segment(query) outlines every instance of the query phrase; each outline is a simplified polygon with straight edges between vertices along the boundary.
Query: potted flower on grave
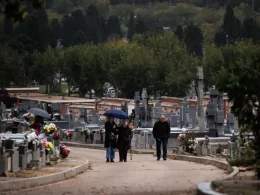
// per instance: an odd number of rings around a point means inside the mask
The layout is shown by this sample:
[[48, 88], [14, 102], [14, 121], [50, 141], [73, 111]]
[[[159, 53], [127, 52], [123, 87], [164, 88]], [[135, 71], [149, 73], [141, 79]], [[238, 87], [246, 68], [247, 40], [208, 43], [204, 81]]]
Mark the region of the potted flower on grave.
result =
[[53, 123], [51, 123], [44, 126], [44, 131], [46, 135], [50, 135], [57, 131], [57, 128], [55, 124]]
[[61, 128], [57, 127], [57, 131], [54, 132], [52, 137], [53, 137], [54, 140], [60, 140], [60, 136], [61, 138], [60, 133], [60, 129]]
[[46, 136], [42, 141], [43, 142], [43, 146], [45, 149], [45, 151], [46, 155], [50, 155], [54, 153], [54, 148], [52, 143], [47, 141], [47, 140]]
[[73, 135], [72, 131], [66, 131], [67, 140], [71, 140], [71, 139]]
[[182, 147], [181, 149], [186, 152], [192, 153], [194, 151], [195, 141], [195, 135], [193, 132], [192, 134], [188, 135], [190, 134], [179, 134], [178, 139], [180, 142], [180, 147]]
[[60, 156], [62, 159], [66, 159], [69, 155], [71, 150], [70, 149], [70, 148], [62, 144], [60, 146]]
[[180, 146], [182, 151], [186, 151], [186, 147], [185, 142], [186, 138], [186, 134], [179, 134], [178, 139], [180, 143], [180, 145], [178, 146]]
[[209, 139], [208, 135], [205, 135], [205, 137], [204, 144], [207, 145], [209, 144]]

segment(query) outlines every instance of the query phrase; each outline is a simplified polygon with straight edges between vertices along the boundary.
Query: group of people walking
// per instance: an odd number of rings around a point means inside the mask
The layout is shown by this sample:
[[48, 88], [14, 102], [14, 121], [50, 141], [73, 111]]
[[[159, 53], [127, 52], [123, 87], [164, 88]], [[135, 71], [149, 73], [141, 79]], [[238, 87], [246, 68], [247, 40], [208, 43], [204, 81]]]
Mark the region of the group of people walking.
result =
[[[128, 120], [124, 120], [122, 125], [118, 127], [118, 126], [115, 122], [113, 117], [107, 117], [107, 119], [105, 125], [105, 143], [104, 145], [106, 149], [106, 162], [114, 162], [115, 156], [115, 149], [117, 148], [119, 151], [119, 161], [122, 162], [127, 162], [127, 153], [128, 151], [131, 147], [131, 140], [133, 136], [133, 134], [132, 130], [135, 126], [131, 123], [129, 124]], [[156, 141], [157, 159], [159, 161], [161, 157], [161, 145], [163, 149], [163, 160], [167, 160], [167, 151], [168, 139], [170, 136], [170, 126], [169, 122], [165, 119], [164, 115], [160, 115], [160, 120], [155, 123], [153, 129], [153, 135]]]
[[118, 126], [115, 122], [113, 117], [107, 117], [107, 120], [105, 124], [105, 145], [104, 143], [106, 150], [106, 162], [114, 162], [115, 156], [115, 149], [117, 148], [119, 151], [119, 161], [122, 162], [127, 162], [127, 153], [128, 151], [131, 147], [131, 141], [133, 134], [132, 132], [133, 126], [132, 124], [128, 124], [128, 120], [124, 120], [122, 125], [118, 127]]

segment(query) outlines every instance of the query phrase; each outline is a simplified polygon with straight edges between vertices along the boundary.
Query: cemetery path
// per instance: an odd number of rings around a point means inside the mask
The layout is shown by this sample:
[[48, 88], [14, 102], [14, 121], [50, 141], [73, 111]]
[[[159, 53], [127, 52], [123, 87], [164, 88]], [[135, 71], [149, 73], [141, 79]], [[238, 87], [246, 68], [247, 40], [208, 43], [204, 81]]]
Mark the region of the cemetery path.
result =
[[92, 169], [71, 179], [56, 183], [31, 189], [17, 191], [15, 192], [1, 193], [4, 195], [81, 195], [120, 195], [125, 194], [146, 195], [165, 195], [169, 194], [180, 195], [192, 195], [196, 194], [196, 187], [198, 183], [205, 181], [209, 181], [217, 179], [221, 179], [227, 175], [221, 170], [211, 165], [205, 165], [182, 161], [172, 160], [162, 161], [158, 161], [151, 155], [133, 155], [133, 160], [128, 160], [128, 162], [118, 162], [118, 153], [116, 153], [116, 163], [105, 163], [105, 151], [99, 150], [79, 148], [72, 148], [70, 159], [74, 157], [87, 159], [93, 162]]

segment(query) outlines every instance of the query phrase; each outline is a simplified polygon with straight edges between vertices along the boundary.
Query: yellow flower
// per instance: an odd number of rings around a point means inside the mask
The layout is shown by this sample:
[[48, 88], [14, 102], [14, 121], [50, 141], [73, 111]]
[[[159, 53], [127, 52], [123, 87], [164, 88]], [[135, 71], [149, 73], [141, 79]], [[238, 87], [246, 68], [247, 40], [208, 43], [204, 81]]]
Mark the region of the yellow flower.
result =
[[49, 149], [53, 148], [53, 146], [51, 142], [47, 142], [46, 148]]

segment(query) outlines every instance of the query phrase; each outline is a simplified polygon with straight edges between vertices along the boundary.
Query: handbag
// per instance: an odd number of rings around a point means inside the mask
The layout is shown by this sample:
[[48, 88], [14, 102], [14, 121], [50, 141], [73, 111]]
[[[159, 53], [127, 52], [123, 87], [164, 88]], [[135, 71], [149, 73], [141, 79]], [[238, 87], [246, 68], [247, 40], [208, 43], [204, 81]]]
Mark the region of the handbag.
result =
[[109, 139], [112, 140], [116, 140], [116, 137], [110, 134]]

